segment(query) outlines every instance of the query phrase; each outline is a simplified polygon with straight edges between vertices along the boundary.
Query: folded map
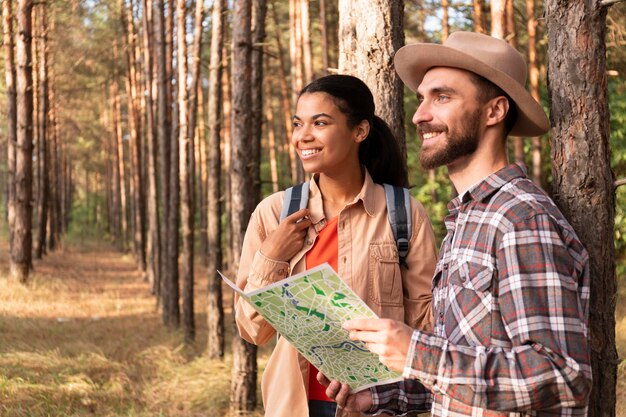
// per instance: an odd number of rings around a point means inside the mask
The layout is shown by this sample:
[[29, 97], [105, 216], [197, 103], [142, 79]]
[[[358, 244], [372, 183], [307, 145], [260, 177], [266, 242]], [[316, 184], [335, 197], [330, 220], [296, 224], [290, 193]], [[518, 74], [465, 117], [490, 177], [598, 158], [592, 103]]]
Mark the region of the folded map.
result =
[[349, 288], [329, 265], [325, 263], [317, 267], [287, 278], [255, 291], [245, 293], [220, 272], [224, 281], [244, 299], [310, 362], [330, 379], [349, 384], [353, 393], [375, 385], [391, 383], [402, 379], [401, 374], [391, 370], [381, 363], [376, 355], [369, 351], [363, 342], [350, 340], [348, 331], [340, 327], [342, 323], [350, 319], [361, 318], [377, 318], [375, 313]]

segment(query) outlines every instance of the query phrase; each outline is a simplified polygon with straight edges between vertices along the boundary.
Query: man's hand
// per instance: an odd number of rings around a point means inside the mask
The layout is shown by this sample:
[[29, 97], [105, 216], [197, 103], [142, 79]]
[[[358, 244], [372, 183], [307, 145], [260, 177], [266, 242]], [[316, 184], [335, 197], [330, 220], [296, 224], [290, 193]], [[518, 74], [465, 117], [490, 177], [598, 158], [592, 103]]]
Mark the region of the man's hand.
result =
[[303, 247], [308, 227], [312, 224], [309, 218], [309, 210], [305, 208], [294, 213], [286, 218], [279, 224], [278, 228], [267, 237], [262, 244], [260, 250], [263, 255], [270, 259], [277, 261], [289, 261]]
[[390, 368], [399, 372], [403, 371], [410, 345], [413, 329], [402, 322], [388, 319], [357, 319], [347, 321], [341, 326], [350, 332], [350, 338], [353, 340], [359, 340], [364, 342], [369, 350], [378, 355], [381, 362]]
[[348, 384], [342, 384], [337, 381], [330, 381], [322, 372], [318, 372], [317, 379], [321, 385], [327, 387], [326, 391], [326, 395], [337, 403], [341, 407], [350, 412], [361, 412], [369, 410], [372, 405], [372, 395], [370, 390], [366, 389], [353, 394], [349, 393], [350, 388]]

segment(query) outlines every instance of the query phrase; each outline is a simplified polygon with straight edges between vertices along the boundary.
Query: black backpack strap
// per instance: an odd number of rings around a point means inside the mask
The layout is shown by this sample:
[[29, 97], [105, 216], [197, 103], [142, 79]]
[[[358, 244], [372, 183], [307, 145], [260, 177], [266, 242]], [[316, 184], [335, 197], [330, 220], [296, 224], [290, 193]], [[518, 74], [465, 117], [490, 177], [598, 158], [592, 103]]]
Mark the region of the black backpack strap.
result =
[[281, 222], [288, 216], [298, 211], [307, 207], [308, 203], [310, 182], [305, 182], [286, 189], [285, 192], [281, 214], [279, 220]]
[[409, 242], [412, 230], [411, 218], [410, 195], [408, 189], [387, 184], [382, 184], [384, 185], [389, 222], [391, 226], [396, 243], [398, 253], [398, 257], [400, 265], [407, 267], [406, 258], [409, 248]]

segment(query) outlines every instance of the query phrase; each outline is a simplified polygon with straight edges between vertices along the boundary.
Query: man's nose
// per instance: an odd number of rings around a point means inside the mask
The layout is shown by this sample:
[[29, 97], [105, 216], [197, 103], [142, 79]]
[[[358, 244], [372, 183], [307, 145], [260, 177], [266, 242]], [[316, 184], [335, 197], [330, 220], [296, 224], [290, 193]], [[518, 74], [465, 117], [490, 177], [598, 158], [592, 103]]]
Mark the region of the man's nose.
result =
[[432, 120], [432, 116], [428, 108], [426, 101], [422, 101], [418, 106], [412, 118], [412, 124], [418, 125], [422, 122], [427, 122]]

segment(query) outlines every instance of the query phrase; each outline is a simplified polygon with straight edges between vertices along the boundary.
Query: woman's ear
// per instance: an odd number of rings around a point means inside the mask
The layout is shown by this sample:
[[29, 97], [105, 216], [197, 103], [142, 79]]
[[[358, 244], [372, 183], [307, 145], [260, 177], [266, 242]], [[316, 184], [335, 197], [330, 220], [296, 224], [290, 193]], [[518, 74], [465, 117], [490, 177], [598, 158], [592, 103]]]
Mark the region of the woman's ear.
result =
[[487, 126], [494, 126], [504, 121], [509, 110], [509, 102], [507, 98], [503, 96], [499, 96], [494, 98], [487, 103]]
[[363, 141], [368, 137], [370, 130], [370, 125], [368, 121], [367, 120], [363, 120], [354, 128], [355, 130], [355, 143], [359, 143]]

